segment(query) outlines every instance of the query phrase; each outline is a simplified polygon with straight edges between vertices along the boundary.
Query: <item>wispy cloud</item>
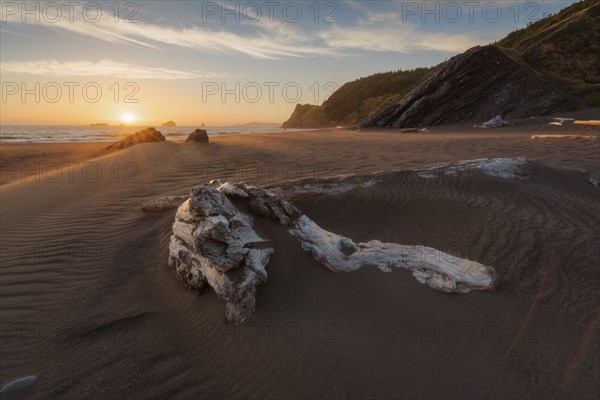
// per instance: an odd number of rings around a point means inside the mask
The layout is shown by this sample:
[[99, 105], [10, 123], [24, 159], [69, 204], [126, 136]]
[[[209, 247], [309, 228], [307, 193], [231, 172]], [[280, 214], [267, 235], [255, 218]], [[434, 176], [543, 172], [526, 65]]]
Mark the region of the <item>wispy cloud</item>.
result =
[[408, 26], [399, 27], [389, 26], [369, 26], [353, 28], [336, 28], [320, 33], [320, 37], [330, 45], [339, 49], [358, 49], [370, 51], [379, 51], [408, 53], [418, 50], [429, 50], [447, 52], [461, 52], [482, 42], [479, 38], [469, 35], [459, 35], [417, 32]]
[[340, 49], [358, 49], [372, 51], [381, 51], [407, 53], [419, 50], [428, 50], [446, 52], [461, 52], [481, 43], [481, 38], [472, 34], [457, 34], [426, 32], [419, 29], [416, 25], [407, 22], [402, 23], [400, 14], [392, 12], [384, 13], [365, 10], [365, 17], [359, 20], [357, 26], [353, 27], [336, 26], [329, 30], [318, 33], [320, 37], [331, 46]]
[[0, 33], [2, 33], [10, 35], [18, 36], [26, 38], [28, 38], [30, 37], [21, 33], [12, 31], [4, 28], [0, 28]]
[[117, 62], [109, 60], [101, 60], [96, 62], [86, 61], [74, 61], [60, 62], [53, 60], [39, 60], [41, 61], [13, 62], [4, 62], [0, 63], [0, 69], [3, 74], [10, 73], [59, 77], [102, 77], [106, 76], [118, 78], [137, 79], [178, 80], [185, 79], [208, 78], [221, 78], [226, 76], [225, 74], [213, 73], [205, 73], [198, 71], [187, 71], [165, 68], [161, 68], [149, 67], [126, 63]]
[[[269, 22], [248, 26], [258, 32], [251, 34], [239, 34], [230, 30], [202, 28], [196, 26], [186, 27], [174, 27], [149, 23], [116, 23], [110, 19], [102, 19], [95, 23], [90, 23], [80, 18], [74, 18], [74, 20], [62, 19], [54, 23], [47, 22], [43, 19], [35, 25], [42, 25], [54, 29], [60, 29], [110, 42], [118, 42], [138, 45], [151, 48], [157, 48], [159, 44], [164, 44], [219, 53], [238, 52], [257, 58], [269, 59], [285, 57], [297, 57], [328, 54], [337, 55], [335, 49], [312, 45], [308, 35], [301, 35], [295, 27], [286, 27], [281, 23]], [[19, 15], [6, 15], [7, 23], [21, 23]], [[73, 15], [81, 15], [76, 11]]]
[[[116, 23], [109, 17], [92, 24], [80, 18], [75, 18], [73, 22], [65, 18], [55, 23], [39, 21], [50, 28], [60, 29], [110, 42], [117, 42], [155, 48], [165, 45], [194, 49], [215, 53], [240, 53], [261, 59], [272, 59], [288, 57], [325, 56], [342, 56], [349, 50], [398, 52], [407, 53], [419, 50], [428, 50], [446, 52], [461, 52], [481, 42], [480, 38], [473, 34], [453, 34], [424, 32], [418, 25], [402, 22], [397, 12], [374, 12], [360, 2], [349, 2], [350, 7], [360, 14], [358, 21], [351, 26], [340, 24], [313, 25], [308, 29], [300, 25], [266, 20], [256, 24], [236, 24], [235, 29], [230, 25], [222, 23], [218, 30], [195, 26], [173, 26], [142, 22], [134, 23]], [[8, 22], [20, 23], [19, 16], [8, 16]], [[244, 33], [239, 33], [241, 27]], [[74, 15], [81, 15], [75, 11]]]

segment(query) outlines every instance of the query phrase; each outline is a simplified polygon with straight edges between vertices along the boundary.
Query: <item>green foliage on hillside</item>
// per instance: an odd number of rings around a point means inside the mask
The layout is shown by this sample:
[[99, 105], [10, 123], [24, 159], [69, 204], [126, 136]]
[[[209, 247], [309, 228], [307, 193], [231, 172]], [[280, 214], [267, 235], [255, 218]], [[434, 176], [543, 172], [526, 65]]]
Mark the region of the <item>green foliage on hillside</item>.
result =
[[600, 87], [595, 89], [597, 90], [587, 99], [586, 104], [589, 107], [600, 107]]
[[314, 128], [331, 126], [328, 123], [328, 119], [323, 112], [320, 106], [308, 104], [297, 104], [291, 116], [283, 125], [284, 128]]
[[335, 92], [320, 106], [307, 104], [303, 105], [297, 105], [290, 119], [283, 124], [284, 127], [298, 128], [334, 127], [339, 125], [346, 126], [355, 125], [384, 106], [393, 102], [397, 102], [430, 76], [436, 69], [432, 68], [420, 68], [413, 70], [379, 73], [358, 79], [343, 85]]
[[500, 46], [513, 48], [525, 62], [542, 75], [563, 85], [577, 94], [585, 93], [600, 82], [600, 0], [584, 0], [570, 6], [555, 15], [541, 20], [525, 28], [512, 33], [496, 44]]
[[[379, 73], [347, 83], [334, 93], [323, 105], [323, 111], [334, 120], [338, 121], [357, 122], [371, 113], [374, 107], [378, 108], [387, 103], [403, 97], [431, 75], [433, 68], [419, 68], [414, 70]], [[369, 99], [379, 99], [373, 104], [369, 104]], [[365, 110], [365, 102], [369, 105]]]
[[[600, 0], [582, 0], [562, 10], [556, 14], [540, 20], [510, 34], [494, 44], [499, 47], [510, 48], [516, 59], [527, 64], [542, 76], [580, 95], [586, 94], [600, 83]], [[355, 125], [387, 105], [399, 101], [433, 74], [439, 66], [429, 68], [418, 68], [414, 70], [379, 73], [349, 82], [340, 87], [323, 105], [297, 105], [291, 117], [282, 126], [290, 128], [313, 128]], [[587, 104], [596, 104], [598, 100], [596, 96], [592, 96]]]
[[[535, 22], [526, 27], [515, 31], [496, 43], [499, 47], [517, 48], [526, 41], [539, 35], [547, 29], [555, 25], [564, 21], [575, 14], [596, 5], [600, 5], [600, 0], [582, 0], [568, 7], [553, 15]], [[598, 8], [594, 7], [589, 14], [593, 17], [597, 16], [600, 11], [600, 7]]]

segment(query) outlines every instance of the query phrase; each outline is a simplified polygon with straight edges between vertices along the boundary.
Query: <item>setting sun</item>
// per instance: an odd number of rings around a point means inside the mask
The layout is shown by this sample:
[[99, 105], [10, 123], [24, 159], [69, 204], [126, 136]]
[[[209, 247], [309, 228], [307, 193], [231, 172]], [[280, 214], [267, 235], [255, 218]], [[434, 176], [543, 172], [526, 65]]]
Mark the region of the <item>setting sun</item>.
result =
[[135, 117], [131, 114], [127, 113], [122, 115], [122, 122], [127, 123], [131, 123], [135, 121]]

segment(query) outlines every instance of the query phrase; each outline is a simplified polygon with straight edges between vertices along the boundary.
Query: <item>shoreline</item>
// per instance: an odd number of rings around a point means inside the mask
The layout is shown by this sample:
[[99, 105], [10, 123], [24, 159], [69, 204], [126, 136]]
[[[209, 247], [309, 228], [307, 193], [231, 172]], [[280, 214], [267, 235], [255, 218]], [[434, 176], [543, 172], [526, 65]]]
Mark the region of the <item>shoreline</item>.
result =
[[[140, 152], [144, 146], [151, 146], [154, 152], [160, 152], [160, 147], [178, 149], [185, 157], [202, 156], [199, 164], [207, 170], [213, 165], [224, 164], [223, 171], [212, 170], [213, 179], [227, 178], [228, 169], [238, 170], [236, 181], [252, 178], [256, 184], [268, 184], [287, 181], [294, 176], [299, 179], [319, 177], [319, 169], [328, 176], [334, 174], [358, 174], [416, 168], [432, 164], [486, 158], [525, 157], [560, 166], [583, 169], [596, 178], [600, 177], [600, 140], [563, 140], [533, 141], [530, 136], [540, 134], [599, 135], [598, 127], [573, 125], [557, 127], [536, 124], [526, 127], [508, 127], [486, 130], [469, 128], [464, 126], [438, 127], [427, 133], [404, 133], [395, 129], [325, 129], [292, 132], [216, 135], [205, 145], [191, 144], [184, 141], [169, 141], [162, 143], [140, 144], [118, 152], [106, 152], [109, 142], [20, 143], [0, 144], [1, 175], [0, 184], [3, 188], [12, 182], [24, 183], [33, 176], [36, 180], [51, 180], [58, 170], [67, 173], [69, 169], [109, 157], [123, 158], [122, 163], [127, 163], [128, 154]], [[253, 165], [258, 165], [265, 176], [257, 177], [249, 171]], [[269, 171], [268, 165], [273, 165], [280, 171]], [[285, 164], [289, 164], [288, 170], [281, 170]], [[288, 151], [288, 147], [298, 147]], [[365, 148], [371, 149], [367, 154]]]
[[[518, 133], [533, 129], [541, 131], [535, 134], [551, 133], [556, 134], [571, 134], [575, 133], [600, 135], [600, 129], [596, 126], [583, 126], [574, 124], [573, 120], [597, 120], [599, 116], [599, 110], [595, 108], [583, 108], [560, 114], [506, 120], [512, 124], [497, 129], [483, 130], [473, 126], [482, 122], [464, 122], [424, 127], [428, 133], [473, 133], [482, 132], [507, 133]], [[403, 133], [402, 129], [390, 128], [364, 128], [360, 129], [356, 126], [341, 126], [337, 127], [299, 128], [279, 128], [275, 131], [269, 130], [262, 131], [260, 130], [244, 132], [220, 132], [216, 134], [209, 134], [210, 139], [225, 136], [300, 134], [311, 132], [345, 131], [350, 132], [388, 132], [394, 134]], [[3, 142], [0, 135], [0, 146], [9, 145], [41, 144], [88, 143], [105, 143], [109, 144], [121, 139], [128, 134], [114, 136], [114, 140], [89, 141], [37, 142], [23, 141], [15, 142], [11, 141]], [[162, 126], [153, 126], [167, 138], [167, 142], [179, 143], [186, 141], [182, 139], [168, 140], [170, 132]], [[569, 118], [564, 126], [552, 126], [548, 124], [561, 118]], [[195, 126], [180, 126], [175, 129], [185, 128], [189, 130], [188, 134], [195, 129], [206, 129]], [[71, 128], [89, 128], [89, 126], [72, 125]], [[152, 126], [141, 125], [134, 128], [138, 130]], [[2, 125], [7, 127], [22, 126], [30, 126], [28, 125]], [[185, 136], [185, 133], [176, 133], [177, 136]], [[51, 128], [61, 127], [59, 125], [53, 126], [47, 125]], [[46, 125], [35, 125], [40, 129]], [[222, 126], [227, 129], [236, 126]]]

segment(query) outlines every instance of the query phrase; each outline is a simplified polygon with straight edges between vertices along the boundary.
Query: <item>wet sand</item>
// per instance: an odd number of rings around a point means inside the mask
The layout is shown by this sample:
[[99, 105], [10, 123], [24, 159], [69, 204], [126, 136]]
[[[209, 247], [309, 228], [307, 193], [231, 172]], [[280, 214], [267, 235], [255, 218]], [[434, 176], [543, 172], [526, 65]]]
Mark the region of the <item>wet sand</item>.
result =
[[[100, 394], [107, 398], [218, 398], [595, 398], [600, 390], [599, 336], [600, 312], [600, 193], [576, 167], [600, 177], [600, 141], [531, 141], [530, 135], [553, 133], [545, 124], [486, 131], [436, 128], [430, 134], [402, 134], [396, 131], [341, 130], [211, 137], [209, 145], [174, 143], [143, 144], [117, 153], [104, 153], [95, 145], [1, 145], [2, 164], [47, 163], [47, 172], [29, 174], [24, 180], [11, 171], [0, 191], [2, 259], [0, 286], [2, 328], [0, 384], [29, 374], [39, 378], [30, 388], [4, 398], [86, 398]], [[300, 250], [285, 230], [257, 219], [256, 230], [275, 241], [276, 251], [267, 268], [269, 280], [258, 289], [256, 314], [239, 327], [224, 322], [224, 304], [210, 291], [199, 297], [181, 286], [167, 266], [169, 238], [175, 211], [145, 214], [139, 208], [144, 201], [158, 196], [187, 193], [192, 186], [216, 178], [262, 185], [278, 185], [304, 179], [316, 180], [344, 174], [366, 175], [379, 171], [375, 185], [333, 195], [304, 196], [293, 202], [320, 226], [358, 241], [378, 240], [406, 244], [421, 244], [493, 266], [502, 276], [498, 291], [448, 295], [434, 291], [401, 269], [386, 273], [370, 268], [344, 274], [332, 273]], [[410, 171], [425, 165], [486, 157], [525, 157], [532, 161], [527, 179], [498, 178], [477, 174], [424, 178]], [[66, 147], [88, 149], [68, 160], [79, 164], [49, 176], [49, 164], [64, 161]], [[568, 134], [598, 134], [598, 127], [568, 127]]]

